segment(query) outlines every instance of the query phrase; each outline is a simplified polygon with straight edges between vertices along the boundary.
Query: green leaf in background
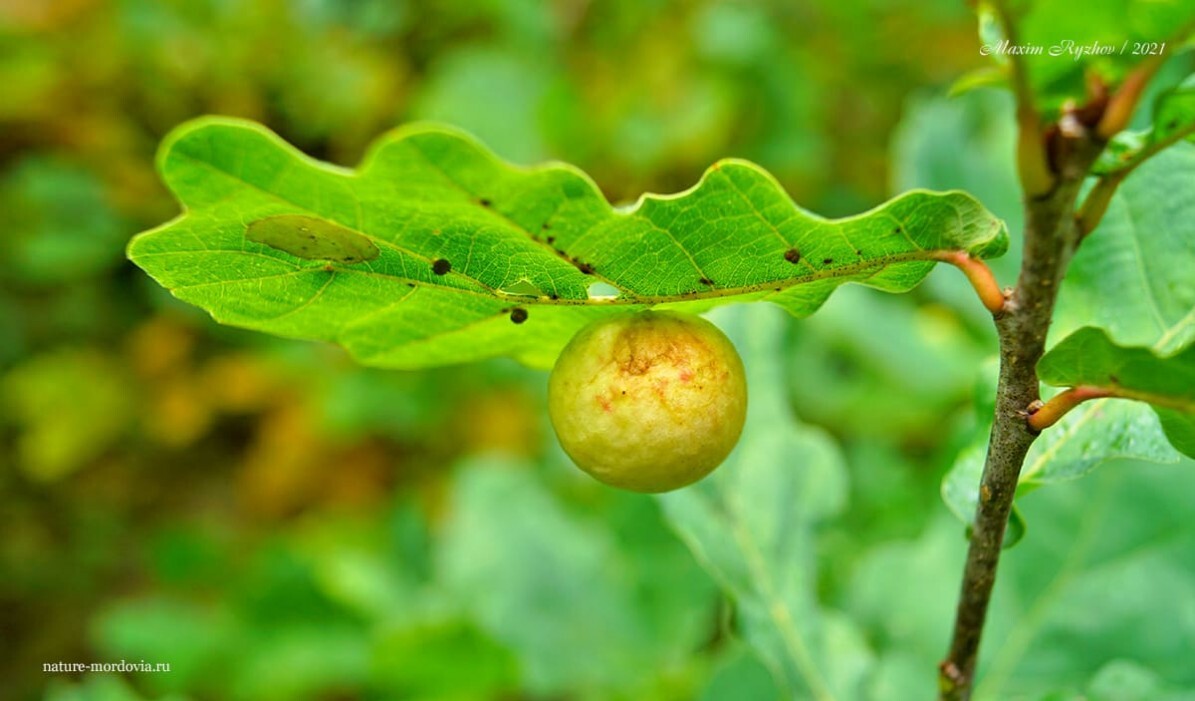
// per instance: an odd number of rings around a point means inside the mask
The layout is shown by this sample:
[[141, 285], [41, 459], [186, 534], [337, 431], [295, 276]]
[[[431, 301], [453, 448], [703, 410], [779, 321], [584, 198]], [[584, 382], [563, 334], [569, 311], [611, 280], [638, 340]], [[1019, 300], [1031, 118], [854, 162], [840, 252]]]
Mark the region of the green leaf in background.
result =
[[110, 606], [92, 622], [92, 638], [96, 649], [101, 656], [98, 662], [127, 660], [131, 662], [170, 663], [171, 672], [142, 675], [142, 679], [149, 687], [159, 691], [182, 691], [209, 685], [219, 669], [225, 668], [235, 653], [231, 652], [240, 632], [238, 624], [224, 605], [202, 604], [162, 595], [129, 599]]
[[763, 665], [758, 657], [745, 644], [737, 643], [719, 665], [715, 668], [711, 677], [701, 696], [699, 701], [739, 701], [746, 698], [762, 701], [779, 701], [783, 698], [770, 671]]
[[[835, 294], [815, 316], [791, 327], [784, 355], [793, 407], [801, 418], [835, 432], [905, 442], [937, 440], [941, 436], [943, 415], [948, 415], [968, 395], [974, 368], [990, 349], [977, 342], [963, 322], [939, 305], [909, 306], [904, 300], [859, 287], [848, 287]], [[973, 292], [961, 290], [971, 296], [961, 301], [974, 303]]]
[[133, 423], [136, 404], [131, 378], [110, 358], [94, 348], [64, 348], [31, 358], [0, 377], [0, 425], [11, 423], [19, 432], [15, 454], [19, 465], [30, 478], [47, 483], [62, 479], [102, 455], [127, 435]]
[[747, 425], [737, 449], [712, 475], [694, 486], [658, 497], [670, 522], [700, 561], [731, 596], [739, 608], [745, 638], [787, 692], [820, 700], [857, 698], [871, 659], [866, 645], [850, 625], [819, 607], [816, 592], [815, 524], [837, 513], [845, 502], [847, 486], [843, 461], [832, 441], [820, 431], [797, 424], [785, 401], [782, 367], [783, 314], [773, 308], [753, 307], [715, 317], [744, 356], [751, 390]]
[[[671, 677], [684, 680], [686, 667], [694, 663], [693, 652], [708, 635], [713, 587], [692, 561], [675, 563], [675, 570], [688, 576], [666, 578], [644, 574], [630, 554], [637, 545], [617, 544], [609, 527], [597, 521], [586, 521], [567, 511], [525, 462], [492, 458], [472, 460], [458, 471], [437, 564], [444, 590], [451, 592], [482, 631], [516, 655], [520, 663], [521, 687], [535, 695], [550, 696], [585, 688], [601, 699], [656, 699], [677, 698], [660, 692]], [[646, 538], [659, 523], [640, 526]], [[670, 546], [683, 554], [683, 546], [673, 541]]]
[[1195, 680], [1186, 643], [1195, 628], [1195, 561], [1191, 557], [1194, 532], [1183, 504], [1192, 486], [1191, 460], [1178, 465], [1155, 465], [1129, 462], [1107, 469], [1065, 489], [1038, 491], [1020, 504], [1034, 524], [1034, 533], [1001, 564], [1003, 593], [997, 593], [997, 624], [990, 632], [988, 662], [976, 694], [977, 700], [1016, 698], [1031, 691], [1091, 683], [1108, 663], [1128, 657], [1160, 679], [1159, 687], [1189, 688]]
[[[1005, 225], [965, 193], [911, 192], [861, 216], [828, 221], [796, 207], [769, 175], [749, 163], [734, 160], [716, 163], [693, 189], [675, 196], [645, 196], [630, 212], [614, 211], [586, 176], [562, 164], [529, 170], [512, 168], [459, 133], [427, 127], [403, 128], [377, 142], [357, 172], [311, 161], [258, 124], [210, 117], [186, 124], [166, 138], [159, 156], [159, 170], [186, 210], [182, 217], [137, 237], [129, 246], [130, 258], [181, 299], [207, 309], [218, 321], [282, 335], [339, 342], [364, 364], [416, 368], [510, 354], [531, 365], [547, 366], [578, 327], [617, 306], [643, 307], [661, 305], [699, 310], [730, 301], [769, 300], [798, 316], [814, 312], [837, 286], [853, 281], [892, 291], [905, 291], [921, 281], [944, 252], [961, 251], [984, 258], [1001, 254], [1008, 245]], [[377, 259], [342, 264], [299, 257], [245, 236], [255, 222], [283, 215], [323, 220], [339, 234], [357, 233], [381, 250]], [[592, 297], [589, 287], [597, 281], [614, 289], [609, 298]]]
[[1087, 694], [1092, 701], [1195, 701], [1195, 689], [1179, 690], [1171, 688], [1155, 673], [1146, 667], [1130, 660], [1124, 659], [1111, 661], [1100, 670], [1087, 687]]
[[126, 229], [125, 224], [110, 203], [102, 181], [80, 165], [57, 158], [25, 158], [0, 178], [0, 211], [5, 212], [5, 233], [0, 238], [0, 254], [5, 262], [5, 278], [30, 286], [52, 287], [80, 281], [104, 272], [122, 263], [120, 252]]
[[1146, 150], [1160, 149], [1178, 140], [1195, 138], [1195, 74], [1176, 86], [1159, 94], [1154, 102], [1151, 128], [1139, 131], [1129, 130], [1116, 135], [1107, 146], [1092, 169], [1093, 174], [1101, 175], [1113, 173], [1121, 170], [1143, 155]]
[[112, 674], [88, 675], [74, 685], [62, 679], [54, 679], [49, 682], [44, 701], [144, 701], [150, 697], [155, 701], [186, 701], [189, 697], [172, 694], [160, 696], [147, 697], [138, 693], [120, 676]]
[[[1085, 97], [1085, 75], [1094, 74], [1111, 84], [1117, 84], [1131, 68], [1145, 59], [1150, 48], [1137, 45], [1167, 42], [1170, 53], [1177, 50], [1182, 38], [1173, 35], [1185, 25], [1189, 35], [1195, 15], [1195, 6], [1186, 0], [1104, 0], [1084, 4], [1081, 12], [1076, 12], [1074, 3], [1069, 0], [1005, 0], [1019, 31], [1018, 46], [1041, 52], [1019, 56], [1026, 67], [1032, 89], [1045, 109], [1057, 108], [1068, 98], [1081, 102]], [[1006, 37], [1003, 31], [981, 37], [987, 54], [1005, 60], [999, 42]]]
[[376, 672], [383, 685], [401, 698], [444, 701], [471, 701], [475, 699], [492, 698], [517, 688], [517, 660], [507, 651], [466, 621], [447, 621], [440, 623], [396, 630], [382, 636], [374, 655]]
[[[1107, 666], [1119, 660], [1132, 660], [1155, 681], [1158, 695], [1142, 697], [1155, 701], [1195, 683], [1186, 642], [1195, 632], [1195, 534], [1187, 507], [1195, 480], [1194, 462], [1185, 458], [1175, 466], [1123, 460], [1063, 489], [1037, 490], [1017, 502], [1031, 526], [1030, 535], [1002, 558], [984, 644], [974, 701], [1054, 698], [1069, 701], [1122, 698], [1109, 693]], [[932, 698], [934, 679], [928, 674], [949, 642], [953, 608], [941, 604], [957, 598], [958, 568], [967, 547], [956, 522], [940, 517], [916, 539], [884, 545], [870, 552], [856, 571], [847, 610], [882, 651], [876, 676], [895, 681], [909, 674], [921, 684], [877, 699]], [[918, 578], [894, 578], [896, 572], [917, 571]]]
[[1087, 387], [1102, 391], [1119, 398], [1140, 400], [1153, 405], [1172, 444], [1187, 455], [1195, 458], [1195, 344], [1170, 357], [1160, 357], [1147, 348], [1128, 348], [1118, 345], [1102, 330], [1088, 327], [1075, 332], [1051, 349], [1039, 362], [1038, 372], [1042, 382], [1059, 387]]

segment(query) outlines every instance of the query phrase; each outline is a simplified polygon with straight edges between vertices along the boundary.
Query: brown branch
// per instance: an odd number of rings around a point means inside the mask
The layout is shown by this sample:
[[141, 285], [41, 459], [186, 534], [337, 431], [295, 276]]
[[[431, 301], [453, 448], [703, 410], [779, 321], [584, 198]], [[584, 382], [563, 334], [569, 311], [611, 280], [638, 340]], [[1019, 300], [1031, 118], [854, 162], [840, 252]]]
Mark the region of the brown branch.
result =
[[1039, 400], [1039, 383], [1035, 368], [1042, 356], [1058, 287], [1081, 236], [1075, 219], [1075, 205], [1082, 182], [1105, 142], [1071, 115], [1058, 130], [1060, 160], [1056, 162], [1057, 183], [1046, 195], [1038, 195], [1024, 183], [1025, 230], [1022, 266], [1018, 282], [995, 321], [1000, 341], [1000, 370], [996, 408], [964, 572], [952, 640], [946, 659], [940, 665], [939, 688], [942, 701], [967, 701], [971, 696], [979, 647], [1003, 541], [1021, 468], [1036, 434], [1025, 419], [1026, 408]]

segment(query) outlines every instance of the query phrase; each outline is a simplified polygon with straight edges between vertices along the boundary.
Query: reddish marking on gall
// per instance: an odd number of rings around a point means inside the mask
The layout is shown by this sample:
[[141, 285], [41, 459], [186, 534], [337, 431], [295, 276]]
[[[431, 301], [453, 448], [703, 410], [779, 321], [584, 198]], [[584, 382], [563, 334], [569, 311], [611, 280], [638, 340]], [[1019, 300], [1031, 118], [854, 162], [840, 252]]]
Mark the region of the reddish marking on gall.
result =
[[682, 383], [687, 383], [691, 381], [693, 377], [693, 373], [689, 370], [685, 369], [679, 373], [678, 378]]
[[604, 412], [609, 413], [612, 411], [611, 403], [608, 399], [602, 396], [597, 396], [596, 399], [599, 404], [602, 408]]
[[654, 383], [654, 392], [662, 402], [667, 400], [666, 394], [668, 385], [668, 379], [661, 379]]

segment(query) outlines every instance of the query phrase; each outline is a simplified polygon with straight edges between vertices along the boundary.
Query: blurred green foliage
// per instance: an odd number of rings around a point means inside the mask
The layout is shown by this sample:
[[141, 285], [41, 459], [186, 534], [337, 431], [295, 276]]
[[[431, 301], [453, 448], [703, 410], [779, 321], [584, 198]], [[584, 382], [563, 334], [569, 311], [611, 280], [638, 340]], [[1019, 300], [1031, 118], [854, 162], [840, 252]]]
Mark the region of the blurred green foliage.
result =
[[[731, 601], [664, 519], [663, 510], [701, 515], [700, 491], [663, 501], [614, 492], [575, 473], [543, 423], [543, 375], [503, 362], [411, 374], [357, 369], [336, 348], [276, 340], [223, 328], [173, 300], [122, 260], [126, 238], [176, 213], [151, 166], [157, 140], [178, 121], [209, 112], [259, 119], [314, 156], [352, 165], [377, 133], [408, 120], [438, 119], [462, 126], [517, 163], [558, 157], [591, 172], [612, 202], [685, 188], [717, 157], [748, 157], [778, 176], [802, 205], [826, 215], [853, 214], [906, 187], [967, 188], [1016, 228], [1006, 99], [983, 90], [951, 101], [938, 97], [956, 77], [981, 65], [970, 11], [957, 0], [787, 2], [520, 0], [449, 2], [382, 0], [9, 0], [0, 5], [0, 254], [0, 697], [57, 701], [151, 699], [605, 699], [730, 701], [779, 698], [778, 676], [742, 642], [759, 610], [749, 591]], [[979, 306], [947, 269], [905, 298], [844, 289], [812, 320], [784, 325], [774, 398], [816, 429], [776, 413], [776, 430], [827, 446], [819, 473], [798, 473], [793, 501], [755, 502], [750, 480], [726, 493], [762, 507], [746, 525], [776, 539], [767, 517], [804, 504], [790, 540], [772, 540], [780, 579], [820, 631], [814, 655], [835, 669], [831, 685], [874, 700], [928, 697], [948, 630], [964, 543], [961, 528], [937, 498], [938, 480], [972, 437], [993, 346]], [[1005, 564], [989, 643], [988, 699], [1177, 699], [1195, 680], [1183, 648], [1195, 626], [1195, 533], [1187, 517], [1190, 461], [1172, 467], [1131, 463], [1022, 500], [1030, 531]], [[44, 674], [43, 663], [120, 661], [171, 662], [170, 674]], [[750, 460], [758, 475], [803, 469], [799, 457], [762, 445]]]

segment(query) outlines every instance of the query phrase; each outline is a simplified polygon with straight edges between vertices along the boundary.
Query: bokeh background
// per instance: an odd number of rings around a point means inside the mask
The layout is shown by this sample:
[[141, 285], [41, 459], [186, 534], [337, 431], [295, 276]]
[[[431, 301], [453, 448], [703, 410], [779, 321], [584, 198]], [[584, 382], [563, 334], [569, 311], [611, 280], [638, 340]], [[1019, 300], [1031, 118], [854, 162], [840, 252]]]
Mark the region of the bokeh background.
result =
[[[565, 160], [589, 171], [613, 203], [689, 187], [718, 157], [747, 157], [774, 173], [801, 205], [825, 215], [853, 215], [908, 187], [965, 187], [1017, 227], [1017, 196], [1008, 160], [1010, 103], [996, 90], [944, 97], [957, 78], [980, 67], [973, 13], [960, 1], [508, 0], [3, 0], [0, 11], [0, 699], [268, 699], [725, 700], [777, 698], [769, 673], [737, 638], [735, 608], [664, 521], [655, 499], [608, 490], [574, 471], [555, 445], [543, 411], [546, 375], [502, 361], [411, 374], [357, 368], [336, 347], [279, 340], [216, 325], [201, 312], [178, 303], [123, 258], [128, 238], [178, 213], [152, 168], [156, 144], [173, 126], [195, 115], [222, 114], [258, 119], [312, 156], [352, 166], [377, 134], [406, 121], [437, 120], [464, 127], [514, 163]], [[989, 321], [964, 284], [947, 269], [902, 298], [849, 286], [810, 321], [785, 321], [783, 394], [802, 421], [828, 433], [839, 447], [850, 477], [846, 506], [817, 527], [818, 597], [855, 620], [874, 656], [896, 655], [874, 696], [911, 675], [932, 690], [932, 661], [945, 644], [964, 540], [938, 496], [938, 482], [975, 425], [974, 403], [994, 346]], [[1075, 490], [1041, 508], [1051, 525], [1018, 557], [1056, 572], [1088, 494]], [[121, 661], [171, 662], [170, 674], [44, 674], [43, 663]], [[1171, 473], [1154, 469], [1154, 514]], [[1016, 251], [995, 267], [1006, 282], [1015, 270]]]

